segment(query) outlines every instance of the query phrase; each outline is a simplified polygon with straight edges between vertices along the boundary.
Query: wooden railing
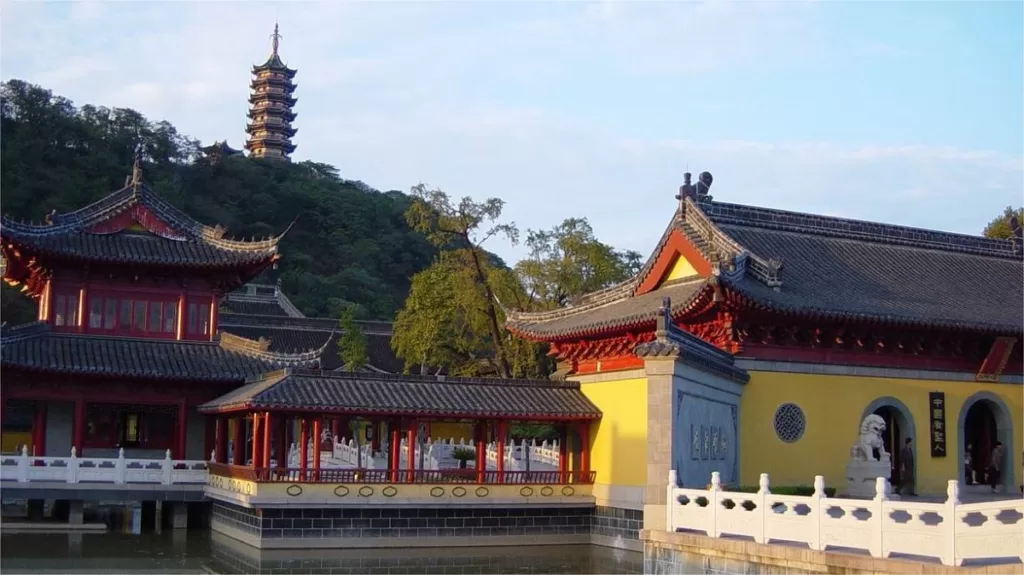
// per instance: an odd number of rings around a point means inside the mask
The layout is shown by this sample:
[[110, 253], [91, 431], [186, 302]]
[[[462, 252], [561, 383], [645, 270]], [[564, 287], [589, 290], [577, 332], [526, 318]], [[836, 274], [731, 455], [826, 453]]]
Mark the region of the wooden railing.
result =
[[407, 483], [418, 484], [594, 484], [596, 477], [596, 471], [507, 471], [499, 472], [491, 470], [478, 472], [474, 469], [417, 470], [345, 469], [328, 468], [319, 470], [292, 468], [255, 468], [216, 463], [210, 463], [210, 474], [263, 483], [351, 483], [384, 484]]

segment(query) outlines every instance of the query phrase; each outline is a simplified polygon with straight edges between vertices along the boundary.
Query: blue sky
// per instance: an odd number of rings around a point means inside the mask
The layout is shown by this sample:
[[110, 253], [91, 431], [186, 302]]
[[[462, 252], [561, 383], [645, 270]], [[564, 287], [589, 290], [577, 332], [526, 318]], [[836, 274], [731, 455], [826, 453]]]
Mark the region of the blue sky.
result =
[[[283, 58], [298, 71], [296, 157], [335, 164], [345, 176], [382, 189], [406, 189], [422, 181], [457, 196], [504, 197], [507, 217], [524, 228], [547, 228], [567, 217], [587, 216], [603, 242], [648, 253], [676, 206], [673, 197], [685, 171], [714, 173], [713, 195], [720, 200], [977, 234], [1004, 206], [1024, 204], [1024, 34], [1022, 2], [364, 2], [360, 3], [154, 2], [9, 2], [2, 3], [0, 69], [3, 79], [23, 78], [82, 103], [134, 107], [154, 120], [167, 119], [185, 133], [207, 141], [226, 138], [236, 147], [243, 143], [249, 66], [266, 58], [274, 20], [281, 22]], [[522, 249], [496, 243], [488, 247], [515, 262]]]

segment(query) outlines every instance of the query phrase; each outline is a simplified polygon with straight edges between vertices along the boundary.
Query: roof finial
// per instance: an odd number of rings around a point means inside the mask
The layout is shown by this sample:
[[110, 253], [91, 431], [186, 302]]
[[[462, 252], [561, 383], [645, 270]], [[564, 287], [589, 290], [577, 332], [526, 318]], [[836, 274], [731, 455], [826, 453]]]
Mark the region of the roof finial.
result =
[[278, 56], [279, 42], [282, 37], [279, 32], [279, 26], [277, 22], [275, 22], [274, 32], [271, 36], [272, 40], [272, 56]]
[[140, 185], [141, 185], [142, 174], [141, 157], [141, 152], [137, 152], [135, 156], [131, 177], [130, 184], [133, 189], [133, 193], [137, 193]]
[[692, 185], [691, 180], [692, 177], [690, 172], [685, 172], [683, 176], [684, 180], [683, 184], [679, 189], [679, 194], [675, 197], [680, 203], [681, 210], [685, 204], [685, 199], [688, 197], [696, 197], [696, 188]]

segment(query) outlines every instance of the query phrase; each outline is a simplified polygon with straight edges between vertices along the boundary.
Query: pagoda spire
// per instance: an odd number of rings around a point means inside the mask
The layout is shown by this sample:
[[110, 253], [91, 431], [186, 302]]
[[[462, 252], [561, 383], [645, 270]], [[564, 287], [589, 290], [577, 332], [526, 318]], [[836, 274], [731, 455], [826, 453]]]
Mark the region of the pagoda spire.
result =
[[280, 39], [284, 37], [279, 33], [279, 26], [277, 22], [275, 22], [274, 31], [271, 36], [272, 40], [272, 57], [278, 56], [279, 44]]
[[293, 94], [296, 87], [294, 82], [295, 70], [287, 67], [282, 60], [279, 53], [281, 35], [279, 29], [279, 25], [275, 23], [272, 39], [272, 52], [269, 58], [261, 65], [253, 67], [250, 98], [249, 121], [246, 130], [248, 137], [245, 147], [249, 152], [250, 157], [273, 159], [288, 161], [295, 147], [291, 140], [297, 130], [291, 126], [296, 116], [292, 108], [297, 101]]

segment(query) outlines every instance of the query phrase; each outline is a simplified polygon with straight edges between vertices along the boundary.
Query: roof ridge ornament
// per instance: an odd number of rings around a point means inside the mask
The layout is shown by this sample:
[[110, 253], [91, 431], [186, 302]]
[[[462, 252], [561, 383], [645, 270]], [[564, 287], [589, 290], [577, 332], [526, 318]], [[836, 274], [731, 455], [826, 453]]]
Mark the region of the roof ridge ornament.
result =
[[142, 177], [141, 152], [137, 152], [134, 159], [132, 171], [130, 178], [129, 185], [131, 186], [133, 195], [137, 195], [141, 183]]
[[685, 198], [692, 198], [695, 202], [702, 203], [711, 202], [713, 198], [709, 194], [709, 190], [713, 181], [713, 175], [709, 172], [705, 171], [700, 173], [696, 184], [691, 183], [692, 176], [690, 172], [685, 172], [683, 185], [679, 187], [679, 194], [674, 197], [680, 202], [680, 209], [685, 211]]
[[278, 56], [279, 46], [279, 42], [283, 37], [279, 32], [279, 24], [275, 21], [274, 31], [271, 36], [272, 42], [272, 56]]

